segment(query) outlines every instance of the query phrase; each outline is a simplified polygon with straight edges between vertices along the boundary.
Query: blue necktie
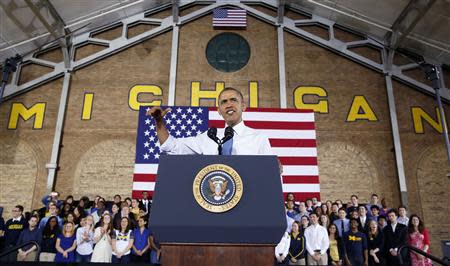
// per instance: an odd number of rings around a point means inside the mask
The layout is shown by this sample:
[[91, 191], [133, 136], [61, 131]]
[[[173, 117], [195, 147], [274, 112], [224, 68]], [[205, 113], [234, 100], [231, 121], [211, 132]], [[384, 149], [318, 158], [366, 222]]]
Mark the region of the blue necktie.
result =
[[222, 154], [225, 155], [231, 155], [232, 153], [233, 138], [229, 139], [231, 140], [226, 141], [223, 145], [223, 149]]

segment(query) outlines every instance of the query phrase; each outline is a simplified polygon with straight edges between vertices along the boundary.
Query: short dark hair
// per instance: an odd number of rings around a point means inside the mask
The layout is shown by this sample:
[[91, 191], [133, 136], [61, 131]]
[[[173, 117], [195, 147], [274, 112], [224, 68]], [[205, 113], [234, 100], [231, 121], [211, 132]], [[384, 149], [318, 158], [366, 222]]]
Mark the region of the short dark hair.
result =
[[352, 195], [351, 196], [350, 198], [356, 197], [354, 198], [358, 199], [358, 196], [354, 194]]
[[23, 212], [24, 208], [22, 205], [16, 205], [15, 208], [18, 208], [20, 212]]
[[340, 207], [342, 208], [339, 208], [338, 212], [342, 210], [345, 212], [347, 212], [345, 208], [344, 207]]
[[372, 205], [371, 208], [371, 210], [375, 209], [379, 210], [380, 209], [378, 205]]
[[394, 209], [390, 209], [387, 213], [388, 214], [393, 213], [397, 216], [398, 216], [398, 212]]
[[219, 99], [222, 94], [223, 93], [227, 91], [235, 91], [240, 97], [243, 102], [244, 99], [243, 94], [238, 90], [234, 88], [230, 87], [228, 87], [224, 88], [219, 94], [218, 97]]
[[360, 221], [358, 219], [354, 218], [350, 218], [349, 220], [350, 224], [352, 221], [356, 221], [359, 225]]
[[333, 202], [332, 205], [333, 207], [333, 205], [338, 206], [340, 205], [336, 202]]
[[370, 196], [372, 197], [376, 196], [378, 199], [379, 196], [375, 193], [374, 193]]
[[401, 208], [405, 208], [403, 209], [407, 210], [406, 206], [402, 205], [401, 204], [398, 208], [399, 211]]

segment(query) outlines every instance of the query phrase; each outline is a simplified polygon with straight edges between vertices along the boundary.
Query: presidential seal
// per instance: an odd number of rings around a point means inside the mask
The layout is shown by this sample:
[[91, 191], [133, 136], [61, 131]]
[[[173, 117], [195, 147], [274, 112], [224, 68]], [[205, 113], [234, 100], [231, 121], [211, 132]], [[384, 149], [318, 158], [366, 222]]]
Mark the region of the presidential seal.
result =
[[235, 207], [241, 199], [243, 192], [243, 185], [242, 180], [238, 173], [232, 167], [222, 164], [213, 164], [205, 167], [199, 171], [194, 180], [193, 185], [193, 194], [196, 201], [201, 207], [210, 212], [219, 213], [225, 212]]

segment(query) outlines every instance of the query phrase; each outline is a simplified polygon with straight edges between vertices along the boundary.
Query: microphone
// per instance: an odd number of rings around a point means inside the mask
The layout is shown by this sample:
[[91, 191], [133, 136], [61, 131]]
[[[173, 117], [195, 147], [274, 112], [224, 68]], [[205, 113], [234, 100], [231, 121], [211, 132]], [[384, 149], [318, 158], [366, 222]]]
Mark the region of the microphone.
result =
[[214, 141], [214, 142], [218, 144], [218, 154], [221, 155], [222, 155], [222, 143], [218, 137], [217, 136], [217, 128], [213, 127], [212, 127], [208, 129], [207, 133], [208, 137]]
[[208, 129], [207, 133], [208, 137], [218, 144], [220, 145], [220, 140], [217, 136], [217, 128], [213, 127], [212, 127]]
[[232, 128], [232, 127], [229, 126], [225, 128], [224, 137], [221, 142], [222, 142], [222, 144], [229, 140], [233, 138], [234, 134], [234, 132]]

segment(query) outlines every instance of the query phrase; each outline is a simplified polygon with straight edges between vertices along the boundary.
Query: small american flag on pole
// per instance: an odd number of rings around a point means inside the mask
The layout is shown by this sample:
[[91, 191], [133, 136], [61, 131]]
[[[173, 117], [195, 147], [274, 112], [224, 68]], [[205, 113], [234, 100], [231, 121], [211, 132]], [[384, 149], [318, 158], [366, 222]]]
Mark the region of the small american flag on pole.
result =
[[[243, 114], [244, 123], [249, 127], [259, 130], [262, 134], [268, 137], [273, 151], [277, 155], [283, 166], [283, 193], [293, 192], [297, 200], [303, 200], [313, 197], [320, 199], [319, 172], [318, 171], [315, 124], [313, 111], [292, 109], [264, 108], [248, 108]], [[136, 149], [136, 157], [133, 181], [133, 189], [132, 194], [134, 198], [140, 198], [142, 191], [148, 191], [151, 196], [155, 187], [160, 151], [153, 118], [145, 115], [149, 107], [141, 107], [139, 115]], [[170, 134], [177, 138], [194, 136], [206, 131], [210, 127], [224, 128], [225, 124], [216, 107], [183, 107], [172, 107], [172, 111], [167, 114], [164, 119]]]
[[213, 27], [247, 27], [246, 10], [242, 9], [226, 9], [221, 8], [217, 9], [213, 9]]

